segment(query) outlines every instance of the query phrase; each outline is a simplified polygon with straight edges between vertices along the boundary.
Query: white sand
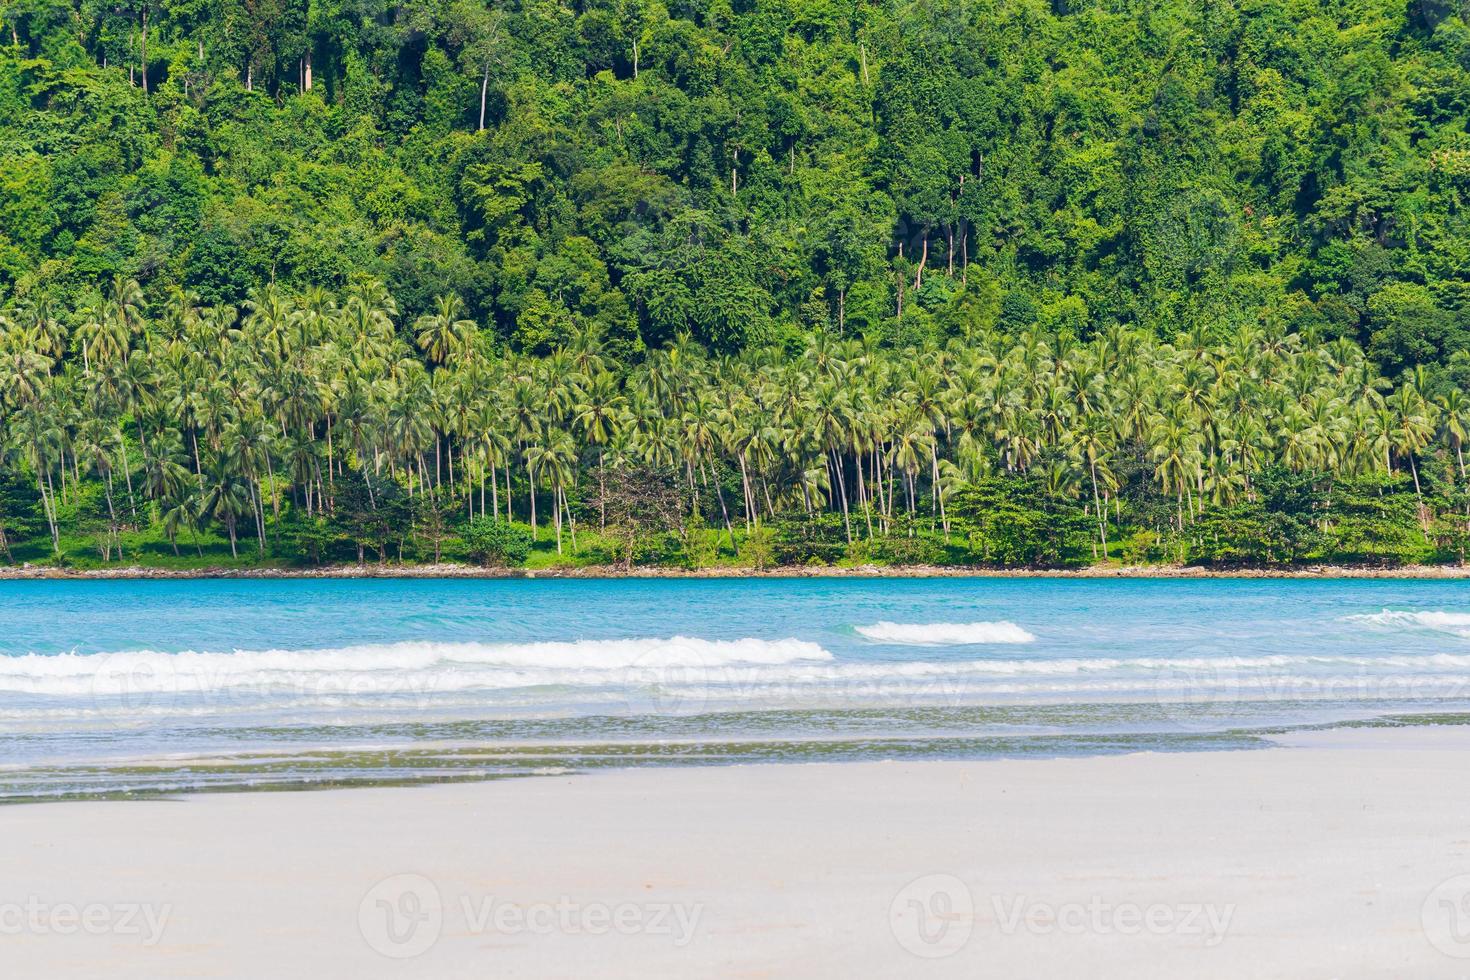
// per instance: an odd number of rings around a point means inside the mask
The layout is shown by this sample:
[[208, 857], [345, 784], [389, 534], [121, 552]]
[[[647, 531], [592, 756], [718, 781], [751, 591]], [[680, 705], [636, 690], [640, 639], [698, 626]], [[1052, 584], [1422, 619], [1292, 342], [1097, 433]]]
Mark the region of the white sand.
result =
[[[454, 786], [201, 797], [175, 802], [55, 804], [0, 808], [0, 977], [454, 977], [539, 976], [1394, 977], [1470, 977], [1470, 948], [1470, 878], [1439, 884], [1470, 871], [1470, 728], [1299, 737], [1291, 747], [1249, 752], [990, 762], [868, 763], [629, 771]], [[155, 918], [121, 919], [138, 902]], [[92, 935], [67, 913], [92, 914]]]

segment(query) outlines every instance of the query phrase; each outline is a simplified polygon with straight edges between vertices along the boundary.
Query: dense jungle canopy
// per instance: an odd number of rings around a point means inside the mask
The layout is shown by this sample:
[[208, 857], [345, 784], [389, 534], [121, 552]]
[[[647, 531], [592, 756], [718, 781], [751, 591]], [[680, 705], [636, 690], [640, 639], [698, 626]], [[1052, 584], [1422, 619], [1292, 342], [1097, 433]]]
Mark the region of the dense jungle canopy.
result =
[[1453, 0], [823, 2], [583, 3], [0, 0], [0, 557], [50, 562], [169, 561], [180, 546], [212, 561], [464, 556], [503, 561], [951, 561], [1043, 565], [1106, 561], [1461, 561], [1470, 534], [1462, 444], [1470, 423], [1470, 10]]

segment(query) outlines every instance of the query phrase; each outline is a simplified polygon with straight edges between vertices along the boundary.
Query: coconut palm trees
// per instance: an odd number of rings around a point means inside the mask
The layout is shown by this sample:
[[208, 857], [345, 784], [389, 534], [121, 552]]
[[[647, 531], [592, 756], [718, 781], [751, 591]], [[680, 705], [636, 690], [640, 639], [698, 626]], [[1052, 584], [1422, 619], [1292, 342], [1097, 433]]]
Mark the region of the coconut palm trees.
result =
[[1463, 450], [1464, 443], [1470, 436], [1470, 401], [1460, 389], [1454, 389], [1438, 397], [1435, 402], [1440, 422], [1440, 435], [1454, 452], [1461, 480], [1465, 481], [1467, 476]]
[[616, 467], [678, 468], [686, 511], [720, 517], [733, 550], [738, 522], [748, 530], [782, 514], [832, 513], [850, 542], [914, 528], [917, 516], [947, 535], [949, 490], [991, 474], [1013, 474], [1086, 502], [1099, 556], [1107, 556], [1122, 481], [1144, 459], [1153, 488], [1172, 502], [1172, 524], [1182, 532], [1206, 510], [1253, 498], [1256, 476], [1269, 467], [1346, 476], [1407, 471], [1426, 515], [1425, 465], [1467, 481], [1463, 447], [1470, 425], [1464, 393], [1428, 375], [1408, 378], [1392, 390], [1350, 340], [1313, 348], [1276, 327], [1193, 331], [1169, 342], [1135, 329], [1111, 326], [1085, 342], [1032, 329], [1012, 336], [980, 329], [942, 349], [894, 349], [817, 334], [798, 352], [756, 349], [714, 360], [686, 336], [626, 364], [607, 354], [594, 328], [580, 328], [547, 357], [495, 354], [456, 296], [445, 294], [403, 334], [393, 300], [377, 283], [357, 282], [339, 296], [318, 288], [296, 297], [272, 286], [254, 292], [244, 309], [202, 308], [187, 293], [172, 293], [152, 321], [137, 284], [118, 279], [67, 330], [66, 317], [42, 305], [0, 314], [0, 433], [35, 487], [58, 551], [65, 503], [80, 479], [97, 480], [116, 519], [123, 487], [133, 520], [160, 520], [168, 537], [213, 523], [237, 546], [242, 517], [262, 555], [290, 507], [331, 518], [338, 481], [355, 472], [372, 511], [395, 479], [409, 496], [430, 490], [461, 498], [464, 512], [551, 520], [559, 552], [565, 529], [577, 549], [580, 501]]
[[464, 304], [458, 295], [450, 293], [435, 297], [432, 312], [419, 317], [415, 324], [416, 341], [434, 365], [442, 365], [455, 357], [461, 357], [471, 349], [477, 326], [474, 321], [463, 316]]

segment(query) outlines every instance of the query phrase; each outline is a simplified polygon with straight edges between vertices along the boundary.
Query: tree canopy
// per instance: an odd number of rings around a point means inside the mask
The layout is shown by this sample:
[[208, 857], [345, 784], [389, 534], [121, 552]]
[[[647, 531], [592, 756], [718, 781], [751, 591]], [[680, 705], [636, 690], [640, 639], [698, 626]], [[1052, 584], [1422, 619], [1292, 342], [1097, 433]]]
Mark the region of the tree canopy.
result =
[[67, 535], [96, 536], [104, 561], [142, 532], [252, 538], [258, 554], [433, 553], [470, 518], [523, 523], [618, 540], [627, 472], [662, 481], [698, 528], [669, 531], [671, 549], [757, 547], [788, 560], [876, 557], [1041, 564], [1107, 557], [1228, 562], [1454, 557], [1464, 552], [1466, 391], [1470, 380], [1470, 26], [1464, 5], [1399, 0], [750, 2], [595, 0], [581, 4], [303, 0], [0, 0], [0, 551], [43, 534], [54, 558]]

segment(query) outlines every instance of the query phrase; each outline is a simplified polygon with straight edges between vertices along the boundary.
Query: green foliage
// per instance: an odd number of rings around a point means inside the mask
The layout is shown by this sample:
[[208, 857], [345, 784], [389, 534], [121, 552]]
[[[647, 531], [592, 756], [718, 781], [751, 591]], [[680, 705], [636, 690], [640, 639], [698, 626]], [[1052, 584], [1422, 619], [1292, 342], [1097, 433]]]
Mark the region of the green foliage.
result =
[[336, 537], [328, 521], [321, 515], [307, 516], [293, 508], [276, 528], [275, 546], [278, 553], [291, 558], [305, 561], [314, 565], [321, 564], [329, 554]]
[[522, 525], [487, 516], [478, 516], [461, 528], [460, 535], [470, 556], [482, 565], [493, 566], [517, 566], [523, 564], [529, 556], [532, 544], [532, 537], [529, 529]]
[[773, 535], [769, 528], [760, 526], [752, 529], [741, 546], [741, 557], [753, 568], [758, 571], [764, 570], [776, 563]]
[[1464, 216], [1470, 184], [1467, 29], [1451, 5], [1374, 0], [1254, 6], [999, 2], [978, 6], [905, 2], [844, 13], [812, 6], [646, 6], [426, 3], [109, 6], [67, 1], [11, 5], [0, 71], [0, 294], [67, 301], [117, 274], [138, 279], [153, 298], [186, 287], [207, 304], [238, 303], [266, 281], [295, 291], [377, 277], [396, 295], [407, 322], [428, 311], [433, 296], [457, 292], [472, 317], [515, 348], [544, 355], [591, 325], [624, 357], [687, 333], [714, 351], [732, 352], [806, 329], [918, 344], [987, 329], [1090, 333], [1124, 322], [1160, 331], [1267, 321], [1362, 342], [1385, 374], [1450, 358], [1470, 345], [1470, 260]]
[[712, 566], [718, 557], [719, 545], [718, 533], [711, 530], [701, 515], [696, 512], [687, 519], [682, 530], [683, 548], [685, 560], [690, 568], [696, 570]]
[[772, 523], [769, 530], [773, 540], [772, 549], [777, 562], [784, 565], [835, 564], [846, 555], [847, 540], [841, 515], [828, 512], [784, 517]]
[[894, 528], [889, 535], [878, 538], [871, 543], [870, 556], [885, 564], [904, 566], [944, 564], [948, 559], [949, 553], [942, 536], [928, 527], [928, 521], [919, 527], [919, 522], [908, 522], [910, 526], [902, 529]]
[[1334, 488], [1333, 514], [1327, 529], [1330, 554], [1337, 560], [1366, 564], [1398, 565], [1426, 561], [1434, 550], [1419, 517], [1419, 506], [1408, 479], [1401, 477], [1397, 479], [1369, 478], [1347, 481]]
[[1093, 524], [1077, 507], [1046, 493], [1035, 478], [1003, 477], [983, 480], [955, 491], [948, 506], [956, 534], [966, 541], [973, 560], [983, 564], [1040, 567], [1055, 567], [1079, 564], [1084, 560]]
[[25, 540], [44, 533], [45, 518], [41, 508], [39, 494], [35, 489], [13, 478], [0, 479], [0, 555], [8, 561], [14, 561], [12, 543]]
[[1331, 545], [1319, 527], [1320, 513], [1327, 509], [1330, 495], [1311, 474], [1297, 474], [1278, 467], [1264, 472], [1257, 477], [1253, 495], [1230, 506], [1208, 510], [1190, 527], [1186, 552], [1189, 562], [1210, 565], [1291, 565], [1312, 556], [1322, 556]]
[[558, 560], [713, 564], [754, 523], [747, 563], [942, 562], [1061, 567], [1096, 560], [1282, 565], [1331, 560], [1389, 564], [1463, 557], [1470, 341], [1470, 31], [1452, 3], [1388, 0], [1116, 3], [662, 4], [305, 3], [109, 5], [63, 0], [0, 7], [0, 551], [22, 560], [108, 562], [126, 558], [242, 562], [418, 559], [460, 554], [451, 523], [478, 511], [557, 527]]

